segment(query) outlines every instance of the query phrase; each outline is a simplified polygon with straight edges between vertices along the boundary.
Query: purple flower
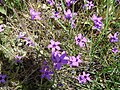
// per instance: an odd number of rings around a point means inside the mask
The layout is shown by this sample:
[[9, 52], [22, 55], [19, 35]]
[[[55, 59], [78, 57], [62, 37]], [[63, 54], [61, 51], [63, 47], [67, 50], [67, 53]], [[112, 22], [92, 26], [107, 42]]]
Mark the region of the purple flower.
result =
[[66, 54], [64, 50], [60, 55], [57, 51], [57, 53], [55, 52], [56, 53], [52, 53], [52, 60], [54, 64], [54, 68], [58, 70], [60, 70], [61, 66], [68, 63], [68, 60], [64, 57], [66, 57]]
[[63, 84], [62, 83], [58, 83], [57, 86], [63, 86]]
[[91, 2], [93, 1], [85, 1], [88, 3], [84, 5], [86, 6], [89, 10], [95, 5]]
[[80, 55], [76, 56], [78, 57], [72, 56], [70, 56], [70, 61], [67, 63], [71, 66], [69, 67], [76, 66], [78, 67], [79, 65], [80, 62], [81, 64], [82, 60], [80, 60]]
[[4, 85], [5, 81], [6, 75], [4, 75], [0, 74], [0, 84], [3, 83]]
[[26, 43], [26, 45], [30, 46], [34, 46], [34, 44], [30, 39], [25, 37], [24, 39]]
[[114, 33], [114, 35], [110, 34], [109, 36], [111, 44], [113, 42], [118, 42], [118, 40], [119, 40], [117, 36], [118, 36], [118, 32]]
[[75, 3], [76, 0], [71, 0], [72, 5], [74, 3]]
[[94, 27], [93, 25], [92, 29], [97, 29], [99, 32], [100, 30], [101, 29], [103, 25], [101, 21], [102, 19], [102, 17], [97, 17], [94, 13], [91, 19], [94, 23]]
[[65, 18], [69, 20], [73, 17], [74, 16], [78, 15], [76, 14], [78, 13], [73, 13], [73, 16], [72, 15], [72, 13], [70, 9], [66, 10], [68, 11], [64, 11]]
[[90, 76], [89, 78], [90, 74], [86, 74], [84, 71], [82, 76], [80, 73], [78, 77], [77, 76], [77, 80], [78, 80], [80, 84], [86, 83], [87, 81], [91, 81]]
[[2, 0], [0, 0], [0, 3], [2, 3]]
[[115, 46], [113, 49], [112, 47], [112, 51], [115, 55], [118, 51], [116, 47]]
[[48, 78], [46, 79], [50, 80], [50, 75], [54, 73], [48, 69], [50, 68], [47, 66], [43, 66], [41, 70], [39, 71], [42, 73], [41, 78]]
[[52, 48], [52, 52], [55, 52], [56, 50], [60, 50], [60, 47], [58, 45], [61, 43], [57, 41], [58, 42], [56, 42], [52, 40], [50, 40], [51, 45], [50, 43], [48, 46], [48, 48]]
[[97, 29], [99, 32], [102, 26], [103, 26], [101, 22], [97, 22], [97, 24], [96, 22], [92, 28], [93, 29]]
[[21, 60], [22, 56], [16, 55], [15, 58], [16, 62], [21, 62]]
[[30, 9], [30, 13], [31, 17], [32, 20], [36, 19], [41, 20], [40, 16], [38, 16], [42, 13], [34, 11], [31, 7]]
[[77, 35], [79, 36], [75, 36], [76, 45], [79, 45], [80, 47], [84, 47], [86, 42], [87, 42], [87, 39], [84, 37], [83, 37], [81, 33], [79, 34]]
[[18, 39], [23, 38], [24, 38], [26, 34], [22, 32], [19, 32], [19, 35], [17, 37]]
[[0, 32], [4, 31], [3, 26], [5, 25], [0, 25]]
[[68, 7], [72, 4], [75, 3], [76, 0], [66, 0], [66, 4]]
[[103, 17], [97, 17], [94, 13], [91, 19], [94, 23], [101, 22], [102, 18]]
[[66, 0], [66, 4], [69, 8], [71, 4], [75, 3], [75, 0]]
[[53, 16], [50, 17], [53, 18], [56, 20], [61, 17], [58, 12], [52, 12]]
[[117, 3], [120, 4], [120, 0], [116, 0]]
[[71, 28], [75, 28], [75, 20], [71, 20], [70, 22], [71, 24]]
[[47, 3], [51, 5], [49, 6], [52, 6], [56, 3], [52, 0], [46, 0]]
[[66, 0], [66, 5], [69, 7], [71, 3], [71, 0]]

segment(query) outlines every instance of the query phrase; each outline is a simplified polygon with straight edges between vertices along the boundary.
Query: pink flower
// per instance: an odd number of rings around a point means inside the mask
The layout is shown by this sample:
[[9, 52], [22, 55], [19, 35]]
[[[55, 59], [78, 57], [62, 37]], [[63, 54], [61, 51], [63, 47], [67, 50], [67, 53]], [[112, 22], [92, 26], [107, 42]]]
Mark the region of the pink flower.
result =
[[118, 51], [118, 50], [115, 46], [113, 49], [112, 47], [112, 51], [115, 55]]
[[54, 40], [50, 40], [51, 45], [50, 43], [48, 46], [48, 48], [52, 48], [52, 52], [55, 52], [56, 50], [60, 50], [60, 47], [58, 45], [61, 43], [57, 41], [56, 43]]
[[91, 19], [94, 23], [101, 22], [102, 18], [103, 17], [97, 17], [94, 13]]
[[81, 33], [79, 34], [77, 35], [79, 36], [75, 36], [76, 45], [79, 45], [80, 47], [84, 47], [86, 42], [87, 42], [87, 39], [84, 37], [83, 37]]
[[38, 16], [42, 13], [38, 12], [37, 12], [31, 8], [30, 7], [30, 12], [31, 18], [32, 20], [36, 19], [41, 20], [40, 16]]
[[78, 13], [73, 13], [73, 15], [70, 9], [66, 10], [68, 11], [64, 11], [65, 18], [69, 20], [74, 16], [78, 15], [76, 14]]
[[56, 3], [52, 0], [46, 0], [47, 3], [51, 5], [49, 6], [52, 6]]
[[77, 76], [77, 80], [78, 80], [80, 84], [86, 83], [87, 81], [91, 81], [90, 76], [89, 78], [90, 74], [86, 74], [84, 71], [82, 75], [80, 73], [78, 77]]
[[76, 56], [78, 57], [72, 56], [70, 56], [69, 60], [71, 60], [67, 63], [71, 66], [69, 67], [76, 66], [78, 67], [80, 62], [81, 64], [82, 62], [82, 60], [80, 60], [80, 55]]
[[60, 18], [61, 18], [61, 17], [58, 12], [52, 12], [53, 15], [50, 17], [53, 18], [56, 20]]
[[95, 5], [91, 2], [93, 1], [85, 1], [88, 3], [84, 5], [86, 6], [89, 10]]

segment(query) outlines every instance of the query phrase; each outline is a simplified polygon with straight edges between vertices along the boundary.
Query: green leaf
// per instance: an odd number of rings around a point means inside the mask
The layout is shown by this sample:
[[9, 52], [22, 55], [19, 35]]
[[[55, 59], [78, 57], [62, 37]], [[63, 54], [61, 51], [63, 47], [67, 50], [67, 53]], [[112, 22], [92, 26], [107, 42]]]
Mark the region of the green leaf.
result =
[[6, 14], [6, 9], [5, 11], [4, 7], [0, 6], [0, 13], [4, 14], [5, 16]]

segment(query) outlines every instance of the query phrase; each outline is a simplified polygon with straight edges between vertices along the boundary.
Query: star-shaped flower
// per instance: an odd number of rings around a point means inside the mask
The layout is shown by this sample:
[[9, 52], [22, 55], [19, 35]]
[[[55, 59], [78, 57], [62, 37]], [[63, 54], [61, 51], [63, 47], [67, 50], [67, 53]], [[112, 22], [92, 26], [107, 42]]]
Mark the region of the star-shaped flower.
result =
[[76, 45], [79, 45], [80, 47], [84, 47], [86, 42], [87, 42], [87, 39], [84, 37], [83, 37], [81, 33], [79, 34], [77, 35], [79, 36], [75, 36]]
[[88, 3], [84, 5], [86, 6], [89, 10], [95, 5], [91, 2], [93, 1], [85, 1]]
[[83, 84], [87, 82], [87, 81], [91, 81], [90, 76], [89, 78], [90, 74], [86, 74], [84, 71], [82, 75], [80, 73], [78, 77], [77, 76], [77, 80], [78, 80], [80, 84]]
[[60, 70], [61, 66], [68, 63], [68, 60], [66, 58], [66, 54], [64, 50], [61, 54], [57, 53], [52, 53], [52, 59], [54, 66], [55, 69]]
[[61, 43], [57, 41], [56, 43], [54, 40], [50, 40], [51, 45], [50, 43], [48, 46], [48, 48], [52, 48], [52, 52], [55, 52], [56, 50], [60, 50], [60, 47], [58, 45]]
[[30, 8], [29, 10], [30, 10], [31, 19], [33, 20], [36, 19], [41, 20], [40, 16], [38, 15], [42, 14], [40, 12], [36, 12], [34, 9]]

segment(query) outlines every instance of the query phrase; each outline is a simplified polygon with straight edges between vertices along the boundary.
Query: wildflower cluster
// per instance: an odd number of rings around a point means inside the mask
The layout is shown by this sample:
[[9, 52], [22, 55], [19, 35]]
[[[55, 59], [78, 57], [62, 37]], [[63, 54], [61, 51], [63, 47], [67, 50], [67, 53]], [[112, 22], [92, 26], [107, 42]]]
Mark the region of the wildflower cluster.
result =
[[[73, 56], [68, 56], [70, 57], [67, 56], [65, 51], [61, 52], [59, 50], [61, 49], [58, 45], [61, 43], [57, 41], [56, 43], [54, 40], [51, 40], [50, 43], [52, 44], [47, 45], [49, 46], [47, 47], [52, 49], [52, 53], [50, 54], [52, 54], [51, 58], [55, 69], [60, 70], [62, 66], [63, 65], [67, 64], [66, 65], [68, 64], [71, 68], [75, 66], [78, 67], [80, 62], [81, 64], [82, 62], [83, 61], [79, 58], [82, 56], [78, 55], [77, 57]], [[84, 47], [86, 42], [87, 42], [86, 38], [81, 35], [83, 34], [79, 34], [77, 38], [77, 35], [75, 38], [77, 46], [78, 44], [80, 47]], [[88, 81], [86, 80], [84, 80], [84, 83]], [[88, 77], [89, 79], [89, 74]]]
[[[119, 14], [115, 14], [119, 11], [119, 0], [110, 1], [108, 0], [101, 1], [97, 0], [44, 0], [40, 0], [24, 1], [24, 0], [19, 3], [24, 2], [25, 9], [21, 10], [21, 11], [16, 8], [16, 4], [12, 6], [8, 9], [9, 5], [7, 5], [7, 0], [3, 8], [1, 8], [0, 13], [2, 15], [0, 18], [0, 79], [0, 86], [7, 86], [8, 88], [12, 86], [12, 89], [16, 89], [16, 87], [20, 86], [20, 89], [31, 90], [47, 90], [51, 89], [66, 90], [90, 90], [94, 89], [99, 90], [109, 88], [114, 89], [114, 86], [119, 87], [118, 77], [119, 71], [118, 67], [119, 59], [119, 29], [120, 25], [119, 18]], [[11, 16], [11, 12], [15, 13]], [[11, 10], [9, 15], [9, 9]], [[30, 12], [26, 12], [27, 9]], [[114, 85], [113, 81], [116, 82]], [[4, 10], [8, 10], [7, 12]]]

